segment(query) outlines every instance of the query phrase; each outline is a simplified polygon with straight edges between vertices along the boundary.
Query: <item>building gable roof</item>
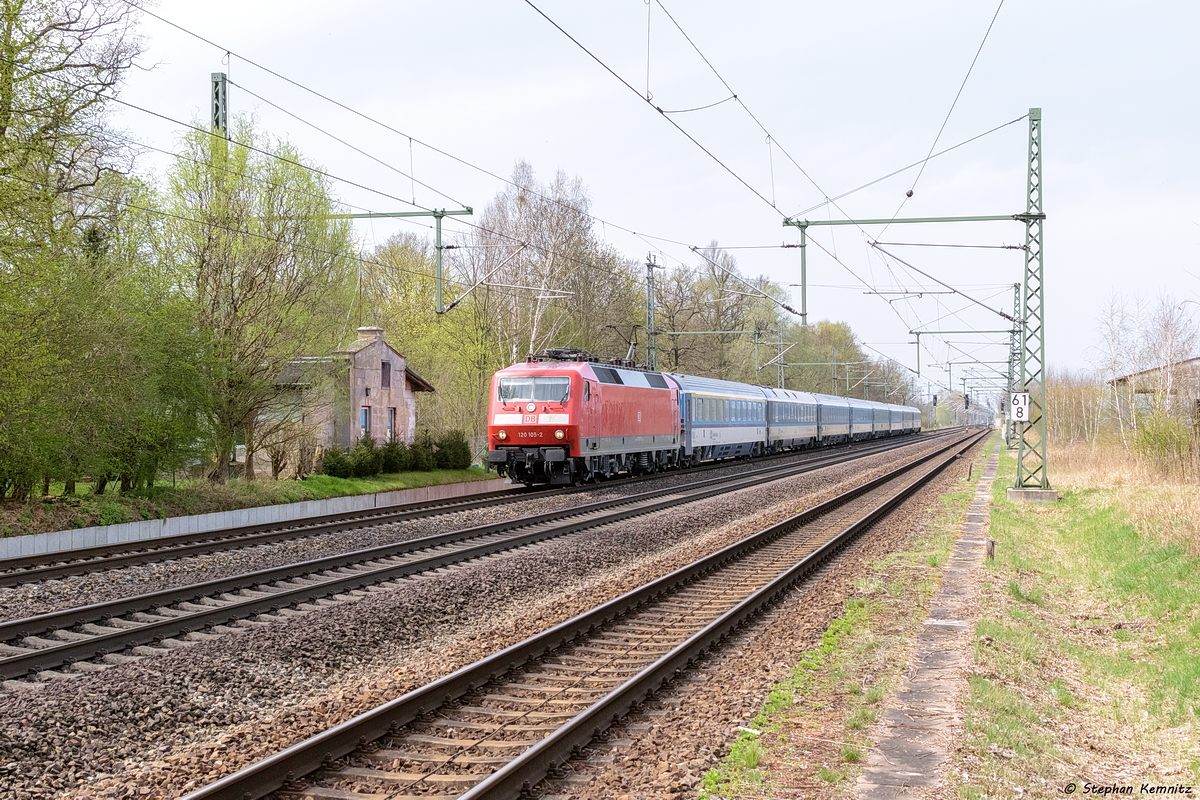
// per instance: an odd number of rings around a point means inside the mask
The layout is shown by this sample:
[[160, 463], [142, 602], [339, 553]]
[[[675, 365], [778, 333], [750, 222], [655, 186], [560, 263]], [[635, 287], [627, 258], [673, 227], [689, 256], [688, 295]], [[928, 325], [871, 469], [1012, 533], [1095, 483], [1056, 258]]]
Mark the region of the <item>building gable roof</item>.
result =
[[1141, 377], [1147, 377], [1173, 367], [1182, 367], [1190, 365], [1200, 368], [1200, 357], [1194, 357], [1151, 368], [1116, 377], [1110, 380], [1110, 384], [1124, 383], [1135, 380]]
[[310, 376], [318, 369], [330, 370], [335, 362], [350, 362], [354, 355], [378, 341], [389, 352], [405, 361], [405, 378], [414, 392], [435, 392], [435, 387], [408, 368], [406, 358], [383, 338], [383, 328], [375, 326], [365, 326], [357, 329], [358, 337], [355, 341], [346, 347], [335, 351], [332, 356], [305, 356], [294, 359], [285, 366], [276, 381], [277, 385], [307, 386], [311, 384]]

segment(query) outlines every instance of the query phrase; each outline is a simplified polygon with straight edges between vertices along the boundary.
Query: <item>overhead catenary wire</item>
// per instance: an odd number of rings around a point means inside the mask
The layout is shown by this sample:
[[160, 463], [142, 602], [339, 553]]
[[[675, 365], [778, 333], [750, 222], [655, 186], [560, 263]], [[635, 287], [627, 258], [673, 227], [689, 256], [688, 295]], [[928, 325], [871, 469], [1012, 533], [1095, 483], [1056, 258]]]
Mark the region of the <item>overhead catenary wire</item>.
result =
[[[728, 91], [753, 121], [798, 170], [822, 195], [827, 195], [816, 181], [787, 151], [778, 141], [738, 95], [703, 52], [696, 44], [675, 18], [666, 8], [661, 0], [655, 0], [656, 4], [661, 8], [671, 22]], [[774, 208], [774, 203], [769, 203]]]
[[656, 111], [676, 129], [737, 181], [766, 204], [782, 214], [774, 204], [670, 117], [662, 108], [655, 106], [652, 100], [645, 97], [624, 78], [544, 12], [530, 0], [524, 0], [530, 7], [604, 69], [648, 105]]
[[[1003, 5], [1005, 0], [1000, 1], [963, 80], [931, 146], [929, 153], [923, 161], [918, 174], [900, 202], [893, 216], [893, 220], [897, 217], [903, 207], [913, 195], [917, 183], [920, 179], [928, 162], [942, 135], [971, 75]], [[884, 231], [889, 227], [885, 224]]]
[[[411, 163], [411, 147], [414, 142], [428, 150], [519, 190], [524, 191], [543, 200], [561, 205], [563, 200], [542, 194], [531, 187], [521, 185], [503, 176], [409, 134], [295, 80], [158, 14], [131, 0], [122, 0], [127, 4], [171, 27], [217, 49], [227, 58], [234, 57], [245, 63], [364, 120], [409, 141]], [[640, 235], [688, 248], [688, 243], [664, 237], [641, 233], [631, 228], [609, 221], [587, 212], [581, 212], [587, 218], [633, 235]], [[415, 198], [411, 201], [401, 201], [418, 208], [429, 210], [416, 203]], [[455, 219], [450, 221], [467, 224], [464, 220]]]
[[[176, 159], [221, 172], [233, 177], [247, 180], [254, 183], [277, 189], [284, 188], [279, 184], [266, 180], [258, 179], [220, 164], [207, 160], [194, 158], [188, 155], [157, 147], [121, 135], [111, 131], [105, 131], [97, 135], [107, 139], [117, 140]], [[369, 212], [373, 209], [339, 200], [338, 204], [344, 207], [364, 212]], [[396, 218], [402, 221], [422, 227], [430, 227], [428, 223], [422, 223], [414, 218]], [[301, 191], [302, 195], [310, 197], [318, 197], [312, 193]]]
[[[739, 103], [751, 118], [768, 137], [768, 144], [774, 143], [780, 150], [813, 185], [816, 188], [824, 194], [826, 194], [817, 182], [800, 165], [774, 138], [770, 132], [738, 96], [737, 92], [733, 89], [703, 52], [687, 33], [680, 24], [666, 8], [661, 0], [655, 0], [655, 1], [688, 42], [726, 89], [731, 93], [732, 98], [737, 99]], [[576, 40], [568, 34], [559, 26], [551, 20], [542, 12], [534, 6], [530, 0], [525, 1], [533, 7], [557, 28], [566, 35], [590, 56], [599, 63], [619, 80], [624, 80], [602, 61]], [[864, 281], [847, 266], [841, 259], [837, 257], [836, 252], [831, 252], [817, 241], [817, 246], [833, 258], [835, 262], [839, 264], [862, 282], [869, 288], [873, 288], [869, 282]], [[941, 130], [930, 149], [930, 152], [922, 162], [916, 162], [922, 165], [922, 171], [924, 165], [931, 157], [938, 141], [941, 135]], [[994, 132], [1025, 118], [1027, 114], [1017, 119], [993, 129], [985, 134], [979, 134], [982, 136], [988, 133]], [[779, 210], [773, 201], [767, 201], [760, 193], [754, 192], [778, 212]], [[820, 205], [832, 205], [837, 208], [836, 201], [829, 200], [828, 195], [826, 196], [828, 202]], [[890, 273], [891, 267], [885, 259], [884, 264]], [[981, 43], [979, 50], [976, 55], [976, 61], [979, 54], [982, 50], [983, 44]], [[894, 305], [889, 303], [895, 313], [899, 314]], [[842, 213], [849, 219], [849, 215], [839, 208], [838, 210]], [[865, 230], [858, 226], [863, 235], [867, 235]], [[962, 145], [956, 145], [955, 148], [950, 148], [944, 152], [954, 149]], [[952, 290], [954, 289], [948, 285], [943, 283], [943, 285]], [[974, 141], [978, 136], [967, 141]], [[964, 78], [963, 87], [965, 87], [966, 80]], [[959, 95], [961, 95], [962, 89], [960, 86]], [[975, 61], [973, 61], [971, 67], [973, 69]], [[956, 95], [955, 104], [957, 103], [958, 98]], [[942, 128], [944, 131], [945, 125], [944, 121]], [[997, 8], [996, 16], [999, 12], [999, 8]], [[971, 71], [968, 69], [968, 78]], [[772, 183], [773, 181], [773, 169], [772, 171]], [[992, 21], [994, 25], [995, 16]], [[987, 37], [985, 33], [984, 42]], [[1004, 1], [1001, 0], [1001, 7]], [[742, 182], [748, 186], [744, 180]], [[921, 272], [915, 268], [912, 268], [917, 271]], [[990, 32], [991, 24], [988, 30]], [[948, 121], [949, 113], [946, 119]], [[900, 320], [904, 321], [902, 316]], [[954, 109], [952, 105], [951, 111]]]
[[[414, 205], [408, 201], [396, 196], [335, 175], [326, 171], [254, 146], [244, 142], [236, 143], [251, 151], [344, 184], [356, 187], [407, 205]], [[224, 136], [206, 128], [181, 121], [168, 116], [120, 99], [106, 96], [104, 98], [127, 107], [210, 137], [224, 139]], [[554, 254], [580, 266], [597, 268], [597, 265], [582, 261], [570, 255], [556, 252], [536, 245], [529, 246], [544, 254]], [[516, 243], [521, 243], [516, 238], [461, 219], [460, 224], [490, 233]], [[73, 85], [58, 76], [49, 77], [69, 86]], [[20, 67], [20, 65], [0, 56], [0, 61]], [[415, 208], [432, 212], [432, 209], [416, 204]], [[210, 224], [200, 220], [188, 220], [202, 225]], [[85, 90], [101, 96], [100, 92], [90, 89]], [[248, 235], [257, 235], [250, 232], [242, 232]], [[154, 209], [142, 209], [156, 213]], [[377, 263], [368, 261], [364, 263], [375, 264]], [[239, 232], [230, 228], [230, 232]]]
[[[343, 184], [364, 190], [388, 199], [427, 211], [433, 210], [391, 194], [339, 176], [308, 164], [288, 158], [244, 142], [236, 143], [252, 152], [265, 156]], [[225, 137], [209, 129], [179, 120], [166, 115], [86, 87], [79, 87], [58, 76], [45, 74], [46, 77], [78, 90], [88, 91], [102, 97], [106, 100], [165, 121], [177, 126], [203, 134], [210, 137], [224, 139]], [[0, 55], [0, 62], [24, 69], [22, 65]]]
[[[207, 220], [202, 220], [116, 198], [105, 197], [80, 190], [72, 190], [70, 194], [107, 203], [113, 203], [123, 207], [205, 227], [230, 233], [259, 239], [278, 244], [288, 244], [311, 253], [339, 258], [345, 258], [362, 264], [386, 268], [424, 278], [432, 279], [432, 275], [379, 262], [351, 253], [343, 253], [301, 243], [289, 243], [271, 236], [230, 226]], [[41, 189], [54, 188], [48, 184], [11, 174], [0, 175], [0, 179], [21, 182]]]
[[879, 246], [878, 242], [873, 242], [872, 246], [889, 257], [935, 282], [956, 293], [976, 304], [1010, 321], [1015, 323], [1016, 321], [1010, 314], [993, 308], [958, 290], [948, 284], [905, 261]]
[[253, 97], [286, 115], [312, 128], [322, 134], [390, 170], [408, 179], [414, 184], [419, 185], [465, 208], [467, 204], [439, 190], [424, 182], [418, 180], [411, 174], [404, 171], [369, 153], [281, 106], [263, 97], [241, 84], [236, 83], [231, 78], [228, 82]]
[[887, 174], [881, 177], [831, 198], [827, 198], [820, 203], [792, 215], [788, 218], [793, 220], [863, 190], [916, 167], [921, 166], [933, 158], [937, 158], [982, 138], [1028, 118], [1028, 113], [1002, 124], [953, 146]]
[[923, 174], [924, 169], [937, 145], [962, 94], [989, 36], [1003, 5], [1005, 0], [1000, 0], [981, 42], [940, 128], [931, 145], [929, 153], [922, 163], [920, 171], [910, 186], [910, 190], [914, 189]]
[[[158, 15], [148, 11], [134, 3], [127, 1], [132, 6], [140, 8], [148, 14], [162, 21], [167, 24], [171, 25], [210, 44], [223, 50], [229, 54], [235, 56], [249, 64], [263, 70], [304, 90], [312, 93], [317, 96], [322, 98], [329, 102], [333, 103], [336, 105], [361, 117], [369, 120], [376, 124], [378, 124], [410, 140], [410, 149], [413, 142], [415, 141], [435, 152], [445, 156], [470, 167], [492, 176], [510, 185], [524, 189], [528, 189], [528, 187], [520, 187], [514, 182], [495, 174], [464, 160], [450, 154], [440, 149], [407, 135], [376, 120], [343, 104], [309, 88], [297, 82], [263, 66], [253, 61], [242, 56], [219, 46], [215, 43], [189, 31], [185, 28], [167, 20]], [[779, 208], [775, 208], [775, 204], [766, 200], [766, 198], [760, 193], [755, 190], [745, 181], [738, 176], [726, 165], [714, 156], [688, 133], [680, 128], [680, 131], [691, 140], [697, 144], [701, 149], [712, 157], [727, 171], [741, 182], [746, 185], [748, 189], [749, 189], [761, 199], [777, 211]], [[642, 238], [651, 238], [660, 241], [682, 246], [688, 246], [686, 243], [664, 237], [655, 236], [650, 234], [644, 234], [614, 223], [607, 223], [612, 225], [617, 229], [626, 231]], [[836, 257], [836, 254], [830, 254], [833, 259], [842, 266], [861, 282], [861, 278], [842, 261]], [[462, 224], [483, 231], [488, 229], [462, 220], [457, 220]], [[594, 215], [588, 214], [587, 216], [592, 219], [605, 223], [605, 221]], [[498, 232], [493, 232], [500, 236], [511, 240], [511, 237], [507, 237], [507, 236]], [[816, 243], [819, 248], [828, 252], [820, 243]], [[418, 208], [422, 207], [415, 203], [408, 203]], [[571, 260], [581, 264], [585, 263], [572, 258]], [[558, 198], [546, 198], [557, 202], [561, 202], [556, 199]], [[754, 116], [747, 107], [747, 113], [750, 113], [751, 117], [754, 118]], [[863, 282], [869, 288], [871, 288], [871, 283]], [[795, 160], [789, 155], [788, 157], [795, 163]], [[530, 192], [532, 193], [541, 196], [538, 192]], [[661, 113], [665, 114], [662, 109], [658, 109]], [[535, 10], [537, 10], [541, 13], [539, 9], [534, 6]], [[787, 155], [783, 148], [779, 148], [783, 151]], [[676, 22], [673, 18], [671, 22]], [[754, 121], [758, 122], [757, 117]], [[745, 104], [738, 101], [744, 106]], [[545, 13], [541, 15], [545, 17]], [[795, 165], [799, 168], [799, 164]], [[595, 265], [587, 265], [591, 267]], [[528, 3], [532, 6], [534, 4]], [[591, 55], [590, 51], [588, 55]], [[592, 58], [595, 58], [594, 54]], [[761, 126], [761, 123], [757, 123]], [[354, 182], [348, 182], [352, 184]], [[661, 3], [659, 3], [660, 7]]]

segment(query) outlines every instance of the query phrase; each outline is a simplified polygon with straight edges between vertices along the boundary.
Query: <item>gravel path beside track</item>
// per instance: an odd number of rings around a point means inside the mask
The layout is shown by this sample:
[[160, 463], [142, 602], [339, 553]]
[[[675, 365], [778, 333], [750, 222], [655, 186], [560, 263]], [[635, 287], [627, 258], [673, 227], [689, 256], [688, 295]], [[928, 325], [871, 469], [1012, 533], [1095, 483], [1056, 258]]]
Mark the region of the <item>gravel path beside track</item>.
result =
[[401, 590], [365, 592], [360, 599], [195, 644], [191, 647], [102, 672], [0, 695], [0, 739], [7, 756], [0, 765], [0, 799], [60, 796], [74, 789], [79, 797], [170, 797], [249, 763], [678, 567], [894, 465], [896, 455], [885, 455], [686, 506], [670, 515], [637, 518], [406, 582]]

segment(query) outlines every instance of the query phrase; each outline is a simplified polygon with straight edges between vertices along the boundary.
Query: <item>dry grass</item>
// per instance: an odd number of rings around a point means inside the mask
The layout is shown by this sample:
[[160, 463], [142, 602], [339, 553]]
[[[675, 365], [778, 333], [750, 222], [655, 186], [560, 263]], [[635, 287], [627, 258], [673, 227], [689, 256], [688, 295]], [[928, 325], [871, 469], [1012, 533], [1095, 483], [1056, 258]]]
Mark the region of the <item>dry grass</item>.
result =
[[1086, 493], [1090, 490], [1102, 489], [1106, 503], [1115, 500], [1134, 522], [1140, 534], [1154, 541], [1179, 543], [1191, 555], [1200, 557], [1200, 484], [1179, 475], [1166, 472], [1150, 461], [1115, 445], [1073, 443], [1051, 449], [1049, 456], [1051, 482], [1058, 488]]

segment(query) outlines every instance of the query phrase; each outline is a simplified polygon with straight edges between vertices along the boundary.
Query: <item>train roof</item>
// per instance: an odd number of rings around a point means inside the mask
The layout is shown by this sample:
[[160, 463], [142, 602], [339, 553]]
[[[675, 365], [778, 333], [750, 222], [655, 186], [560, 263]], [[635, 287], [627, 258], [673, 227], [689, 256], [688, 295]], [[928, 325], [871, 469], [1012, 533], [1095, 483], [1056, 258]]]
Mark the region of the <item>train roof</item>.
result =
[[[578, 372], [605, 383], [615, 383], [644, 388], [669, 388], [673, 382], [681, 391], [758, 400], [774, 399], [858, 408], [886, 408], [892, 411], [920, 413], [920, 408], [847, 397], [761, 386], [717, 379], [666, 372], [657, 372], [593, 360], [568, 361], [564, 360], [534, 360], [515, 364], [501, 370], [497, 374], [529, 375], [550, 372]], [[667, 386], [657, 386], [659, 378], [667, 380]]]
[[500, 377], [537, 375], [555, 372], [577, 373], [596, 380], [603, 384], [618, 384], [636, 387], [661, 389], [678, 388], [674, 383], [674, 377], [670, 374], [629, 368], [591, 361], [532, 361], [517, 363], [495, 373]]
[[718, 379], [672, 373], [663, 373], [675, 381], [683, 391], [702, 394], [707, 394], [757, 400], [765, 399], [766, 395], [763, 387]]
[[782, 389], [770, 387], [762, 387], [764, 392], [768, 398], [778, 400], [798, 402], [813, 404], [817, 404], [817, 395], [810, 392]]

